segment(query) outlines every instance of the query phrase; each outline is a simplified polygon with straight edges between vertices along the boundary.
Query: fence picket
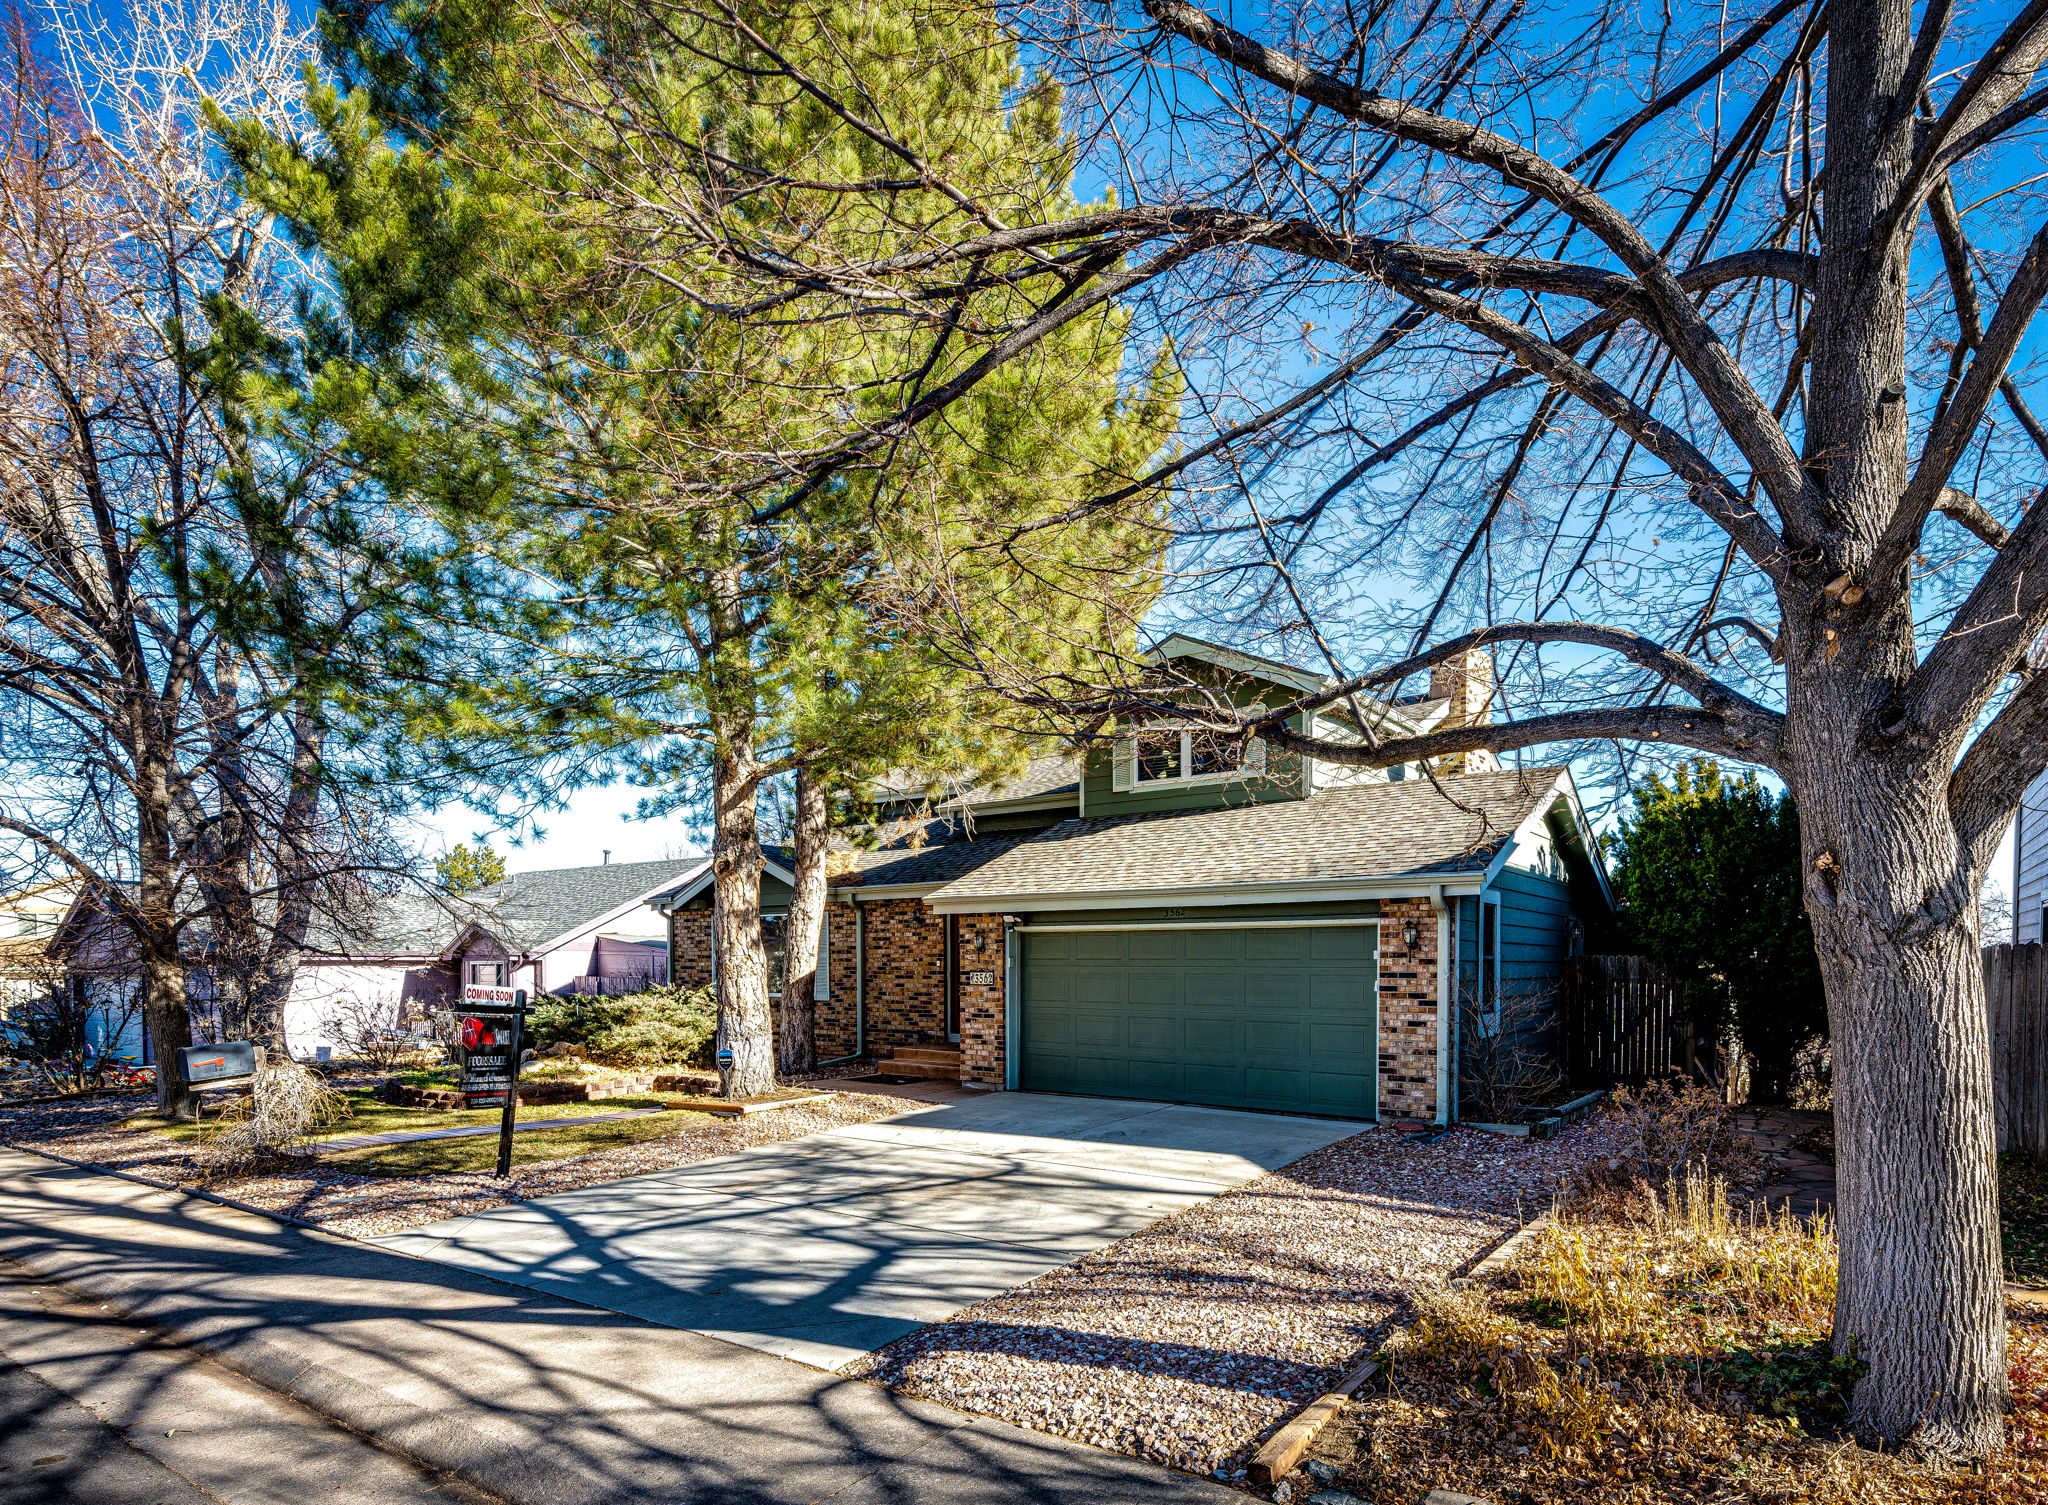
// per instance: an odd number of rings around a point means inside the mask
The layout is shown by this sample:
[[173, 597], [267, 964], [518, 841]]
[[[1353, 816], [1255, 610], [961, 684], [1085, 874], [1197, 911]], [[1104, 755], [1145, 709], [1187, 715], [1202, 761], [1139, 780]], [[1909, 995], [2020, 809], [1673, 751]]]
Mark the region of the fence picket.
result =
[[1993, 1072], [1995, 1121], [1999, 1148], [2048, 1159], [2048, 954], [2040, 943], [1984, 947], [1984, 978]]
[[1608, 1086], [1643, 1082], [1676, 1069], [1689, 1069], [1685, 1040], [1682, 982], [1656, 962], [1641, 956], [1590, 955], [1568, 958], [1562, 976], [1561, 1052], [1566, 1072], [1575, 1085]]

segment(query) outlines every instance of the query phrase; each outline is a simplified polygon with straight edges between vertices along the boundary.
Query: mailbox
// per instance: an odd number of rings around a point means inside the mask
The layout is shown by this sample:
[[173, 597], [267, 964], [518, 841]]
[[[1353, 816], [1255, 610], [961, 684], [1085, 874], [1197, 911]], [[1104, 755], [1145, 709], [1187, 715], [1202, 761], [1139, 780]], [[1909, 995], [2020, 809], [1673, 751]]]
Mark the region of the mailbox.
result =
[[203, 1085], [244, 1079], [254, 1076], [257, 1067], [256, 1045], [245, 1041], [185, 1047], [178, 1051], [180, 1075], [188, 1085]]

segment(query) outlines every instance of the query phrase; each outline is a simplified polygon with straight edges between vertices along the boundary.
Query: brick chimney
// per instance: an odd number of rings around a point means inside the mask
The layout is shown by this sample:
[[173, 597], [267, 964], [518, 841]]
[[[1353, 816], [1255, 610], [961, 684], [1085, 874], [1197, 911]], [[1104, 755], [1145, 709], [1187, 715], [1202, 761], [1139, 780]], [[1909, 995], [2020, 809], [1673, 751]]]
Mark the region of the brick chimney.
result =
[[[1494, 660], [1490, 649], [1477, 647], [1432, 666], [1429, 691], [1431, 700], [1444, 699], [1449, 703], [1437, 729], [1489, 724], [1492, 719], [1492, 701], [1496, 685]], [[1436, 771], [1441, 775], [1474, 774], [1498, 770], [1499, 763], [1492, 751], [1476, 750], [1439, 759]]]

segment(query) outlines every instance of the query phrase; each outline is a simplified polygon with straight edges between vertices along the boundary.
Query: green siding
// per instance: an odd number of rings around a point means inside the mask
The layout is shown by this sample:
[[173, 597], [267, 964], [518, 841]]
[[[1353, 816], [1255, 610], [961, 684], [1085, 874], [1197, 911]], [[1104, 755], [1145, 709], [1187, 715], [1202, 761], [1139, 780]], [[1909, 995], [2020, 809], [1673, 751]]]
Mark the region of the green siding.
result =
[[[773, 911], [786, 909], [791, 899], [791, 888], [771, 873], [763, 871], [760, 884], [760, 902], [763, 910]], [[708, 885], [680, 908], [687, 909], [708, 909], [714, 906], [715, 885]]]
[[1376, 1116], [1377, 1051], [1377, 938], [1371, 926], [1356, 927], [1023, 933], [1019, 1084], [1021, 1088], [1363, 1118]]
[[[1089, 748], [1084, 765], [1082, 811], [1087, 817], [1125, 815], [1175, 809], [1216, 809], [1304, 798], [1303, 761], [1298, 755], [1268, 746], [1265, 774], [1191, 786], [1172, 784], [1141, 786], [1121, 792], [1114, 789], [1114, 745], [1099, 745]], [[1294, 699], [1302, 693], [1294, 687], [1226, 671], [1188, 660], [1179, 665], [1190, 679], [1228, 696], [1235, 705], [1247, 706], [1257, 702], [1278, 706]], [[1293, 723], [1298, 729], [1303, 718], [1295, 717]]]
[[1491, 889], [1501, 897], [1501, 983], [1504, 997], [1545, 992], [1555, 986], [1567, 944], [1571, 909], [1569, 889], [1564, 882], [1519, 868], [1503, 867]]

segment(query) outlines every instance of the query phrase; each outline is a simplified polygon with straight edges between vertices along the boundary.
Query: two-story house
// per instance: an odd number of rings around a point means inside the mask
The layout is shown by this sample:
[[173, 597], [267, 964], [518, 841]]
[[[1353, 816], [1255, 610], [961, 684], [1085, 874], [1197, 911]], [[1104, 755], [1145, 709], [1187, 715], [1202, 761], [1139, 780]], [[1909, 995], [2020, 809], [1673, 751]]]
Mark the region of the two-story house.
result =
[[[1552, 994], [1561, 960], [1612, 919], [1608, 878], [1566, 769], [1500, 770], [1489, 755], [1470, 754], [1441, 769], [1360, 770], [1253, 743], [1242, 753], [1175, 725], [1128, 727], [1081, 758], [1045, 757], [1020, 780], [953, 800], [909, 840], [836, 855], [816, 987], [821, 1055], [853, 1057], [909, 1049], [899, 1069], [956, 1073], [968, 1085], [1346, 1116], [1451, 1121], [1457, 1118], [1462, 1031], [1488, 1031]], [[1179, 635], [1152, 650], [1188, 678], [1241, 704], [1277, 704], [1324, 686], [1322, 675]], [[1487, 716], [1493, 692], [1491, 661], [1477, 654], [1434, 673], [1429, 697], [1364, 708], [1393, 737]], [[709, 873], [668, 895], [677, 981], [711, 978]], [[789, 891], [774, 865], [763, 885], [771, 929]], [[1321, 717], [1316, 732], [1341, 738], [1336, 718]]]

